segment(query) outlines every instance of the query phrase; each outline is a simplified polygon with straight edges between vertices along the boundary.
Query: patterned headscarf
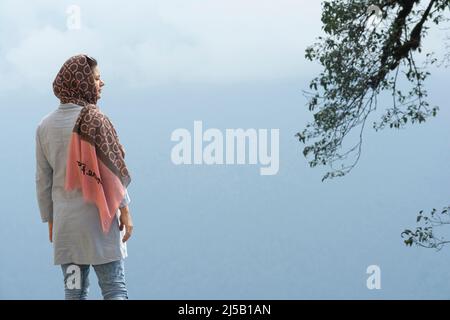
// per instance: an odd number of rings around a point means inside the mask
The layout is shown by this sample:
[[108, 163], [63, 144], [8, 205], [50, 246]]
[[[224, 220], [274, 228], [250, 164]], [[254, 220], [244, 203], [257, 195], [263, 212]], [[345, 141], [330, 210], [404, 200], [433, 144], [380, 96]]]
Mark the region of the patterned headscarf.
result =
[[80, 112], [73, 129], [67, 157], [66, 179], [65, 186], [66, 190], [80, 188], [86, 201], [93, 202], [98, 206], [103, 231], [107, 233], [125, 194], [125, 190], [131, 181], [127, 167], [124, 160], [125, 152], [119, 141], [117, 133], [108, 117], [101, 112], [96, 105], [98, 94], [93, 71], [88, 62], [89, 58], [85, 55], [76, 55], [67, 60], [61, 68], [53, 83], [53, 91], [62, 103], [73, 103], [83, 107]]
[[72, 103], [84, 106], [91, 104], [95, 105], [98, 99], [98, 94], [95, 82], [93, 71], [88, 62], [88, 57], [85, 55], [77, 55], [70, 58], [63, 64], [53, 83], [53, 89], [55, 96], [59, 98], [62, 103]]

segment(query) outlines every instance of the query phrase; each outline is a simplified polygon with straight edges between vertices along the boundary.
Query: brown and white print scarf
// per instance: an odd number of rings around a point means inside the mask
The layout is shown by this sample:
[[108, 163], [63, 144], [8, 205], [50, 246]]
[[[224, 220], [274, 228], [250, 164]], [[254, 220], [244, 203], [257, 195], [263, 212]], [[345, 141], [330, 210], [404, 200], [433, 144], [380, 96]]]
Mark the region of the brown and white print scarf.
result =
[[108, 233], [112, 222], [115, 217], [120, 204], [125, 195], [126, 188], [131, 181], [130, 175], [124, 160], [125, 152], [112, 123], [106, 115], [102, 113], [96, 105], [98, 97], [93, 71], [88, 62], [88, 57], [84, 55], [77, 55], [68, 59], [61, 68], [53, 83], [54, 94], [60, 99], [61, 103], [73, 103], [83, 107], [80, 112], [72, 132], [68, 150], [66, 167], [65, 188], [68, 191], [79, 188], [82, 192], [85, 201], [95, 203], [98, 209], [103, 232]]

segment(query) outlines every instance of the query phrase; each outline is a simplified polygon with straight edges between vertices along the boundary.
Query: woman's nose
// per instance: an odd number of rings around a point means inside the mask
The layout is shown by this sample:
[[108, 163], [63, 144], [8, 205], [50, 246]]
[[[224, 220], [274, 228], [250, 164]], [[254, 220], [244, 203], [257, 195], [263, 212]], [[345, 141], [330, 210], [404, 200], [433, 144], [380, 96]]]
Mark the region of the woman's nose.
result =
[[104, 86], [105, 84], [102, 80], [100, 83], [100, 86]]

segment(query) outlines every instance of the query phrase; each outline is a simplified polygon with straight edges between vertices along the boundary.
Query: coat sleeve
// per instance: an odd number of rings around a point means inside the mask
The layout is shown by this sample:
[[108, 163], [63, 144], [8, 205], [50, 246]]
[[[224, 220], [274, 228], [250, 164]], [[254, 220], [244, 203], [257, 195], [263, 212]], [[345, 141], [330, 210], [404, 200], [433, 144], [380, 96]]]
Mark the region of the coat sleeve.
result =
[[52, 196], [53, 174], [53, 170], [46, 157], [43, 150], [41, 142], [40, 131], [39, 125], [36, 131], [36, 187], [37, 199], [41, 217], [42, 222], [53, 222], [53, 203]]
[[127, 189], [125, 190], [125, 194], [124, 198], [121, 203], [119, 207], [120, 208], [126, 207], [131, 201], [131, 200], [128, 193]]

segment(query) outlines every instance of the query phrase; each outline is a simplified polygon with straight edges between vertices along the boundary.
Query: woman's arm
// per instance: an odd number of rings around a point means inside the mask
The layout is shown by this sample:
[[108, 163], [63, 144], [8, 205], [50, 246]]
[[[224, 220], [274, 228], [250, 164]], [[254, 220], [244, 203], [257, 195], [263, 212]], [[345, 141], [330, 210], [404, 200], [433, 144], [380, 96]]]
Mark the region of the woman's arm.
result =
[[53, 205], [52, 196], [53, 174], [53, 170], [48, 161], [44, 153], [41, 143], [39, 125], [36, 130], [36, 171], [35, 175], [36, 181], [36, 192], [37, 196], [38, 204], [40, 211], [42, 222], [53, 222]]
[[121, 215], [120, 213], [120, 222], [119, 229], [122, 231], [125, 226], [125, 234], [122, 240], [124, 242], [126, 242], [131, 236], [133, 228], [133, 224], [130, 212], [128, 206], [124, 206], [126, 207], [120, 208]]

